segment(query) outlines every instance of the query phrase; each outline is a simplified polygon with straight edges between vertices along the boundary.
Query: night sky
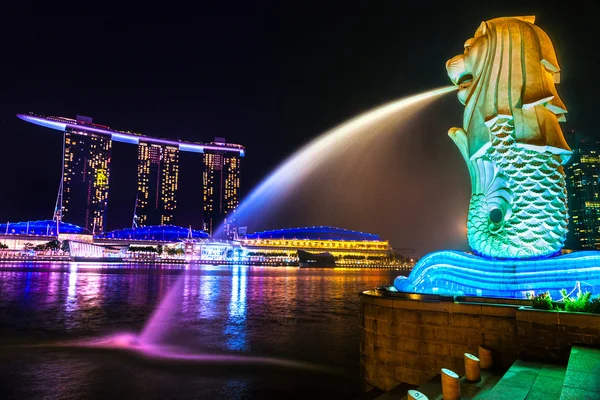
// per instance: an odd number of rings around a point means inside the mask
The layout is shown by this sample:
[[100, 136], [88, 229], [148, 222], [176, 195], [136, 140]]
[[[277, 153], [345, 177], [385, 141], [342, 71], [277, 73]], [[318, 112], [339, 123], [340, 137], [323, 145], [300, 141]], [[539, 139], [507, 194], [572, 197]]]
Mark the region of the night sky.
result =
[[[149, 6], [111, 8], [83, 3], [63, 8], [25, 4], [4, 11], [0, 31], [3, 55], [0, 65], [3, 79], [0, 90], [0, 131], [3, 139], [0, 166], [3, 172], [0, 221], [51, 218], [60, 177], [61, 145], [60, 133], [19, 121], [14, 114], [27, 112], [70, 117], [80, 114], [93, 117], [95, 122], [115, 128], [182, 140], [210, 141], [217, 136], [247, 146], [242, 179], [243, 193], [247, 193], [269, 172], [304, 143], [353, 116], [391, 100], [450, 84], [445, 71], [445, 61], [462, 51], [463, 42], [472, 35], [482, 20], [501, 16], [536, 15], [536, 24], [546, 31], [556, 46], [563, 79], [558, 89], [569, 111], [564, 130], [576, 129], [593, 137], [598, 134], [597, 108], [600, 38], [594, 1], [545, 2], [455, 2], [439, 8], [427, 2], [393, 2], [362, 2], [365, 4], [303, 2], [301, 6], [244, 2], [206, 6], [199, 2], [192, 9], [166, 2], [156, 9]], [[135, 196], [135, 146], [114, 143], [108, 225], [109, 230], [130, 225]], [[182, 155], [178, 224], [199, 227], [201, 214], [200, 156]], [[462, 109], [453, 98], [450, 106], [436, 109], [435, 116], [460, 126]], [[429, 151], [453, 152], [452, 157], [461, 158], [449, 139], [442, 139]], [[455, 171], [464, 187], [466, 168], [457, 161]], [[393, 245], [403, 247], [398, 238], [391, 237]], [[445, 138], [448, 126], [435, 135]], [[467, 185], [464, 206], [466, 212], [469, 190]], [[426, 215], [426, 209], [414, 211]]]

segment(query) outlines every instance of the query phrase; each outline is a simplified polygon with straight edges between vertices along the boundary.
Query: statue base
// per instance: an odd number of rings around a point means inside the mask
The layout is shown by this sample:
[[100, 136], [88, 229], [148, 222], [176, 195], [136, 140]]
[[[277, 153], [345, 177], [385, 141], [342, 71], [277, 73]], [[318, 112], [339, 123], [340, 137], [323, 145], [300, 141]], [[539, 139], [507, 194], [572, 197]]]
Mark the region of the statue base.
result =
[[600, 251], [581, 251], [542, 259], [528, 260], [508, 260], [492, 259], [457, 251], [438, 251], [423, 257], [415, 266], [408, 277], [398, 276], [394, 281], [394, 286], [398, 291], [433, 294], [513, 298], [525, 298], [529, 294], [538, 294], [542, 292], [549, 292], [553, 298], [561, 298], [560, 289], [566, 289], [569, 293], [576, 287], [580, 287], [583, 292], [588, 291], [600, 295]]

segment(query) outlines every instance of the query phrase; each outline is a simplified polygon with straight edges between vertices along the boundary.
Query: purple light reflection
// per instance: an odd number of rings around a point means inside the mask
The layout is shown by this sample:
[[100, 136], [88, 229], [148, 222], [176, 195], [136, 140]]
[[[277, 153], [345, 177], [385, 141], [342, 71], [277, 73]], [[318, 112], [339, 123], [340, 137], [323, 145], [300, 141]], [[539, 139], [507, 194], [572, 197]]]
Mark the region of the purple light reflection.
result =
[[280, 367], [326, 373], [336, 373], [335, 369], [321, 365], [287, 359], [271, 357], [250, 356], [230, 354], [219, 354], [193, 353], [188, 349], [180, 347], [149, 344], [144, 342], [136, 335], [129, 333], [120, 333], [105, 338], [72, 343], [65, 343], [57, 347], [67, 347], [110, 350], [119, 350], [132, 352], [150, 359], [180, 362], [189, 362], [201, 364], [255, 367], [259, 366], [268, 367]]

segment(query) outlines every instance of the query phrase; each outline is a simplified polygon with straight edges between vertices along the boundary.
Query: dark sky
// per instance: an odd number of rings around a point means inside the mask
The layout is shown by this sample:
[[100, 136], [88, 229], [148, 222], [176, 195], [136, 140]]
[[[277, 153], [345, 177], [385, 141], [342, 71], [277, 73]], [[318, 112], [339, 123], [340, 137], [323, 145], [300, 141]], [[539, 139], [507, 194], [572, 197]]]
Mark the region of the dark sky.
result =
[[[271, 170], [304, 143], [354, 115], [391, 100], [449, 84], [443, 63], [462, 50], [463, 42], [473, 34], [481, 21], [500, 16], [537, 15], [537, 24], [548, 33], [555, 45], [562, 69], [562, 82], [558, 89], [569, 110], [567, 129], [576, 129], [595, 135], [598, 131], [596, 98], [600, 88], [597, 70], [600, 64], [596, 6], [593, 1], [529, 2], [455, 2], [439, 7], [429, 2], [392, 2], [364, 2], [358, 7], [349, 2], [276, 2], [253, 5], [248, 2], [225, 2], [220, 6], [197, 3], [190, 7], [168, 3], [110, 7], [98, 2], [81, 2], [63, 9], [55, 4], [41, 6], [24, 2], [4, 10], [0, 30], [2, 83], [0, 89], [0, 130], [3, 140], [0, 167], [4, 171], [0, 209], [0, 221], [51, 218], [60, 174], [60, 134], [19, 121], [14, 114], [30, 112], [71, 117], [77, 114], [92, 116], [95, 122], [116, 128], [183, 140], [210, 141], [215, 135], [247, 146], [243, 169], [243, 190], [246, 194]], [[122, 144], [114, 144], [109, 229], [129, 225], [134, 195], [128, 182], [135, 178], [135, 148]], [[195, 157], [184, 157], [182, 168], [179, 224], [198, 224], [201, 183], [195, 169], [201, 166]], [[451, 116], [460, 124], [461, 114]]]

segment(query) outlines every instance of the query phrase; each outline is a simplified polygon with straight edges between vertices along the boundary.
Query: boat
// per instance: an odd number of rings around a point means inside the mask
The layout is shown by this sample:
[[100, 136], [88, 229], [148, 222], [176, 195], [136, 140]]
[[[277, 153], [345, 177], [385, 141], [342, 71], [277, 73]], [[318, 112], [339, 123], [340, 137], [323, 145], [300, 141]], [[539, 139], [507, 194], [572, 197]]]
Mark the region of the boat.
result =
[[299, 263], [299, 268], [335, 268], [335, 259], [333, 255], [329, 252], [317, 253], [312, 253], [298, 249], [297, 252]]

